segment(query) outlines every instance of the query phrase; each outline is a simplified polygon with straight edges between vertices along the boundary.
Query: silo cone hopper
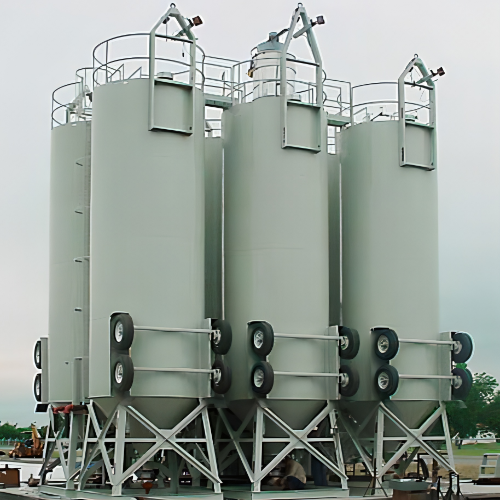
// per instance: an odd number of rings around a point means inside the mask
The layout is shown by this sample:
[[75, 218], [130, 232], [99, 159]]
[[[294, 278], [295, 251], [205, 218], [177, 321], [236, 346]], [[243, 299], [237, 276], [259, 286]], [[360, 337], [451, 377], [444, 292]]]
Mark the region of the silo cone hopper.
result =
[[[337, 421], [337, 406], [340, 394], [355, 394], [358, 386], [357, 372], [342, 361], [355, 357], [359, 347], [357, 331], [329, 323], [328, 166], [327, 128], [329, 120], [324, 103], [325, 82], [322, 61], [313, 31], [315, 25], [324, 23], [322, 15], [312, 22], [303, 6], [299, 4], [293, 14], [290, 26], [280, 32], [271, 33], [268, 40], [258, 45], [251, 60], [237, 63], [228, 72], [232, 77], [227, 86], [230, 103], [221, 115], [224, 151], [224, 220], [225, 314], [233, 329], [233, 344], [226, 358], [233, 372], [233, 383], [225, 398], [228, 407], [218, 406], [219, 419], [215, 438], [222, 478], [237, 475], [242, 471], [235, 464], [240, 459], [248, 479], [239, 477], [240, 485], [223, 487], [225, 498], [280, 498], [288, 495], [326, 497], [348, 493]], [[305, 485], [307, 492], [287, 492], [268, 484], [286, 455], [292, 455], [309, 474], [321, 471], [315, 485], [310, 481]], [[305, 35], [313, 60], [300, 60], [288, 52], [291, 41]], [[301, 67], [310, 70], [310, 78], [300, 77]], [[341, 481], [327, 482], [327, 471]]]
[[[51, 320], [59, 328], [58, 315], [83, 315], [85, 329], [65, 327], [67, 339], [61, 339], [55, 327], [50, 328], [48, 347], [41, 341], [34, 359], [43, 370], [48, 357], [51, 378], [47, 389], [35, 384], [39, 402], [48, 405], [50, 419], [39, 492], [76, 498], [137, 497], [154, 490], [154, 496], [184, 495], [222, 498], [208, 409], [208, 399], [221, 402], [231, 383], [231, 372], [223, 358], [231, 346], [231, 328], [225, 320], [205, 317], [204, 95], [202, 89], [204, 76], [195, 59], [199, 48], [191, 29], [202, 22], [199, 18], [185, 19], [173, 4], [149, 33], [125, 35], [107, 40], [96, 47], [90, 88], [67, 106], [68, 122], [54, 129], [53, 134], [74, 134], [76, 139], [53, 142], [52, 154], [51, 229], [51, 257]], [[72, 197], [74, 162], [84, 155], [91, 172], [84, 191], [86, 223], [71, 225], [78, 205]], [[79, 259], [90, 263], [90, 270], [83, 278], [67, 268]], [[65, 481], [54, 485], [49, 474], [59, 463], [63, 470]], [[69, 247], [61, 270], [60, 243]], [[179, 48], [180, 57], [166, 56], [161, 51]], [[72, 237], [91, 244], [76, 250]], [[75, 133], [88, 125], [92, 122], [92, 135]], [[182, 477], [188, 475], [190, 484], [185, 494]], [[136, 47], [148, 47], [148, 51], [138, 56]], [[81, 303], [73, 306], [73, 289]]]
[[446, 470], [455, 472], [445, 403], [453, 399], [463, 400], [470, 390], [472, 379], [470, 372], [455, 365], [467, 361], [472, 355], [473, 345], [471, 337], [463, 332], [439, 333], [437, 171], [435, 79], [445, 73], [441, 68], [435, 72], [429, 71], [421, 59], [414, 56], [397, 82], [366, 84], [352, 88], [351, 123], [340, 130], [337, 136], [342, 178], [342, 197], [343, 285], [342, 308], [344, 321], [358, 330], [362, 340], [358, 356], [348, 363], [356, 367], [360, 375], [360, 388], [356, 395], [342, 402], [341, 421], [355, 442], [358, 453], [380, 486], [384, 475], [392, 471], [401, 476], [420, 448]]

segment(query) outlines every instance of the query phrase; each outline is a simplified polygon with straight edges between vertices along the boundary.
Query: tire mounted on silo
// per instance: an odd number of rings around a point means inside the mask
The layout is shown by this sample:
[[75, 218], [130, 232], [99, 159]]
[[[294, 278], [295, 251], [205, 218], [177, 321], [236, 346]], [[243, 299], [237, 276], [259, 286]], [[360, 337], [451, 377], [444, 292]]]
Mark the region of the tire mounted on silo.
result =
[[452, 358], [453, 362], [458, 363], [464, 363], [469, 360], [473, 353], [473, 342], [471, 337], [468, 333], [462, 332], [457, 332], [452, 335], [452, 340], [460, 344], [458, 350], [455, 346], [452, 352]]
[[459, 377], [461, 382], [459, 386], [457, 387], [454, 380], [452, 386], [452, 393], [453, 399], [462, 401], [466, 399], [471, 389], [472, 385], [473, 379], [472, 375], [468, 369], [455, 368], [451, 371], [453, 375]]
[[399, 376], [398, 372], [395, 367], [388, 364], [384, 364], [376, 371], [374, 380], [377, 391], [381, 397], [387, 398], [393, 395], [397, 391], [399, 383]]
[[211, 382], [211, 386], [213, 391], [218, 394], [224, 394], [230, 389], [232, 380], [232, 373], [231, 368], [227, 365], [220, 359], [216, 359], [212, 366], [212, 370], [216, 370], [216, 374], [212, 377]]
[[359, 389], [359, 385], [360, 381], [358, 372], [354, 367], [347, 365], [341, 365], [339, 371], [340, 374], [344, 374], [344, 377], [339, 377], [339, 391], [341, 396], [347, 397], [351, 397], [355, 395]]
[[344, 338], [340, 342], [340, 357], [344, 359], [353, 359], [357, 354], [359, 350], [360, 344], [359, 334], [357, 330], [352, 328], [341, 326], [339, 329], [339, 335]]
[[112, 365], [112, 383], [115, 390], [119, 392], [124, 392], [129, 391], [132, 386], [134, 378], [134, 368], [132, 360], [129, 356], [124, 354], [119, 354]]
[[127, 351], [132, 345], [134, 338], [134, 326], [133, 321], [130, 315], [125, 313], [121, 313], [112, 317], [110, 324], [111, 348], [117, 351]]
[[395, 331], [391, 329], [387, 328], [376, 328], [373, 330], [374, 340], [375, 352], [378, 357], [386, 361], [393, 359], [397, 354], [399, 350], [399, 340], [397, 335]]
[[37, 373], [34, 379], [34, 383], [33, 387], [35, 400], [38, 402], [42, 402], [42, 384], [41, 373]]
[[34, 350], [34, 362], [35, 366], [38, 370], [42, 368], [41, 355], [41, 340], [38, 340], [35, 345]]
[[219, 332], [216, 334], [212, 334], [211, 343], [211, 348], [215, 354], [223, 355], [227, 354], [231, 346], [232, 342], [232, 329], [230, 323], [226, 320], [220, 319], [216, 319], [212, 325], [212, 329]]
[[255, 364], [251, 372], [251, 384], [253, 392], [264, 395], [269, 393], [271, 391], [274, 384], [274, 371], [270, 363], [262, 361]]
[[274, 345], [274, 332], [272, 327], [269, 323], [263, 322], [257, 322], [250, 325], [250, 341], [253, 351], [260, 356], [263, 357], [267, 356], [272, 350]]

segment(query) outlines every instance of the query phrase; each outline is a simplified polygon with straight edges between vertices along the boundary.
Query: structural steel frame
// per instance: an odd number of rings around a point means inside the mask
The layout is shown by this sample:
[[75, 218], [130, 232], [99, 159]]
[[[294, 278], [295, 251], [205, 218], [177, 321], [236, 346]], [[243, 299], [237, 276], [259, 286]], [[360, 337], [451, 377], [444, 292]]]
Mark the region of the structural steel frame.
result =
[[[436, 462], [448, 471], [456, 473], [455, 468], [450, 434], [445, 404], [441, 401], [439, 406], [425, 421], [419, 428], [415, 429], [410, 428], [381, 402], [369, 413], [356, 429], [345, 416], [340, 415], [341, 421], [354, 443], [357, 450], [371, 475], [381, 481], [383, 477], [403, 456], [409, 449], [415, 447], [424, 449]], [[374, 441], [373, 453], [372, 456], [362, 443], [364, 439], [360, 438], [360, 434], [373, 417], [376, 412], [376, 431]], [[401, 441], [401, 446], [388, 461], [384, 462], [384, 443], [389, 441]], [[385, 436], [385, 421], [386, 417], [404, 434], [401, 436]], [[432, 427], [441, 418], [444, 435], [438, 436], [424, 436], [425, 432]], [[445, 441], [448, 459], [444, 458], [435, 448], [430, 445], [430, 441]]]
[[[283, 460], [285, 456], [295, 449], [304, 449], [337, 475], [341, 481], [342, 489], [347, 489], [347, 477], [345, 473], [339, 430], [337, 424], [337, 412], [332, 401], [328, 401], [324, 409], [314, 417], [304, 429], [297, 430], [293, 429], [270, 409], [263, 400], [257, 400], [255, 405], [237, 429], [233, 429], [226, 416], [223, 408], [218, 408], [219, 415], [230, 437], [229, 441], [221, 439], [217, 431], [215, 441], [217, 445], [224, 442], [229, 443], [219, 453], [219, 468], [223, 471], [238, 455], [252, 484], [252, 492], [261, 492], [261, 481]], [[284, 443], [284, 448], [267, 465], [263, 466], [263, 447], [264, 443]], [[289, 436], [286, 437], [264, 437], [264, 418], [265, 416]], [[309, 437], [309, 434], [328, 417], [332, 436], [330, 437]], [[335, 448], [335, 461], [333, 461], [312, 444], [315, 444], [324, 450], [323, 442], [333, 443]], [[241, 445], [244, 441], [253, 443], [253, 466], [249, 463]], [[254, 432], [252, 438], [241, 438], [242, 433], [254, 418]], [[228, 457], [229, 452], [236, 448], [237, 454], [232, 457]]]
[[[176, 132], [189, 135], [193, 134], [195, 125], [195, 101], [196, 67], [196, 38], [192, 32], [191, 27], [186, 21], [174, 4], [172, 3], [169, 9], [160, 19], [151, 30], [149, 37], [149, 122], [148, 130]], [[176, 85], [180, 85], [191, 92], [190, 125], [185, 129], [162, 127], [155, 125], [154, 105], [155, 95], [155, 87], [157, 83], [161, 84]], [[157, 37], [189, 44], [189, 84], [184, 84], [159, 79], [155, 76], [156, 70], [156, 61], [155, 57], [156, 51], [156, 39]], [[157, 33], [158, 28], [165, 22], [166, 26], [170, 17], [176, 19], [181, 29], [180, 33], [176, 36], [162, 35]]]
[[[316, 38], [312, 30], [313, 25], [308, 17], [306, 10], [300, 2], [293, 15], [291, 23], [289, 27], [286, 39], [281, 50], [280, 69], [280, 92], [281, 104], [280, 108], [282, 135], [282, 148], [291, 148], [307, 150], [316, 153], [321, 151], [322, 130], [321, 123], [321, 111], [323, 108], [323, 68], [322, 61]], [[316, 123], [316, 129], [315, 133], [317, 141], [318, 147], [311, 147], [295, 144], [288, 143], [287, 122], [287, 115], [288, 105], [305, 105], [289, 103], [287, 92], [287, 77], [286, 73], [288, 49], [293, 38], [296, 38], [305, 33], [307, 41], [312, 53], [314, 59], [314, 63], [294, 60], [295, 62], [312, 65], [316, 67], [316, 101], [315, 105], [307, 105], [317, 111], [315, 119]], [[294, 32], [300, 18], [304, 27], [296, 32]]]
[[[104, 422], [100, 422], [92, 401], [87, 405], [88, 413], [85, 424], [85, 414], [69, 413], [69, 426], [65, 425], [57, 433], [53, 411], [50, 412], [50, 422], [44, 452], [44, 461], [40, 474], [40, 492], [44, 489], [46, 474], [61, 463], [66, 483], [66, 489], [84, 491], [90, 476], [99, 469], [106, 472], [112, 487], [111, 496], [121, 496], [124, 482], [146, 464], [153, 464], [151, 460], [161, 449], [177, 454], [196, 477], [196, 470], [213, 483], [215, 493], [221, 493], [221, 481], [219, 477], [206, 400], [201, 399], [197, 407], [176, 425], [171, 429], [159, 429], [131, 405], [117, 404]], [[151, 448], [124, 471], [125, 445], [132, 443], [151, 444]], [[182, 465], [169, 468], [162, 463], [154, 462], [154, 467], [160, 469], [161, 477], [171, 477], [171, 490], [177, 494], [179, 474], [182, 470]], [[126, 437], [127, 418], [133, 418], [147, 429], [153, 436], [144, 438]], [[189, 437], [177, 436], [190, 424], [195, 421], [200, 416], [205, 437]], [[82, 450], [81, 464], [76, 465], [76, 452], [80, 446]], [[107, 437], [112, 424], [116, 427], [115, 437]], [[52, 455], [57, 447], [59, 458], [49, 464]], [[207, 456], [199, 445], [206, 444]], [[193, 449], [200, 460], [188, 452]], [[110, 459], [110, 452], [113, 452], [113, 466]], [[159, 480], [159, 488], [165, 487]], [[188, 444], [185, 449], [180, 444]], [[85, 426], [85, 435], [81, 432]]]
[[[436, 106], [435, 85], [431, 78], [433, 76], [428, 70], [423, 61], [416, 55], [408, 64], [398, 80], [399, 134], [398, 133], [399, 157], [399, 163], [401, 167], [411, 167], [420, 168], [426, 170], [434, 170], [437, 166], [437, 150], [436, 127]], [[424, 126], [430, 130], [431, 136], [431, 155], [429, 164], [419, 164], [408, 161], [408, 156], [406, 144], [406, 127], [407, 125], [405, 107], [405, 85], [415, 86], [429, 91], [429, 125]], [[412, 71], [416, 66], [422, 74], [422, 78], [414, 84], [405, 81], [405, 77]], [[425, 85], [420, 84], [425, 82]]]

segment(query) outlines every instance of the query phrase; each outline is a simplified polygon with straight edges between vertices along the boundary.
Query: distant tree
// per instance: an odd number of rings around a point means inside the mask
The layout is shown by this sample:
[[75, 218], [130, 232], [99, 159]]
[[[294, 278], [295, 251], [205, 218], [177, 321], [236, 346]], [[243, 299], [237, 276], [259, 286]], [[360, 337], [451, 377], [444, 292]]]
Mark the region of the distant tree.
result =
[[[6, 423], [0, 426], [0, 440], [23, 441], [31, 438], [31, 427], [17, 427], [17, 424], [11, 425], [13, 424]], [[42, 438], [45, 436], [45, 426], [44, 428], [39, 429], [39, 433]]]
[[0, 425], [0, 439], [11, 440], [21, 440], [25, 439], [22, 433], [23, 428], [18, 428], [17, 425], [14, 425], [7, 423]]
[[487, 431], [493, 432], [497, 437], [500, 437], [500, 393], [497, 391], [493, 398], [489, 403], [486, 408], [482, 417], [482, 423]]
[[[491, 412], [495, 406], [500, 413], [500, 397], [497, 391], [499, 384], [495, 378], [483, 372], [474, 374], [472, 387], [469, 394], [464, 402], [466, 407], [464, 408], [460, 402], [451, 402], [447, 406], [450, 428], [452, 435], [458, 433], [460, 437], [476, 437], [478, 430], [476, 425], [481, 424], [489, 430], [494, 424], [494, 418]], [[500, 419], [496, 425], [500, 428]]]

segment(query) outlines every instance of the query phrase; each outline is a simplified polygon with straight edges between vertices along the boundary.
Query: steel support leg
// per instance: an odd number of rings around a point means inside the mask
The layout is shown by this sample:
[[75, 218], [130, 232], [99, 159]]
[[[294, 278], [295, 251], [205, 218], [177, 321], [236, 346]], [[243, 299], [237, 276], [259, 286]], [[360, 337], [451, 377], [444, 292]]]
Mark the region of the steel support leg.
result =
[[453, 470], [455, 469], [454, 457], [449, 426], [446, 409], [446, 407], [442, 401], [440, 405], [442, 409], [441, 417], [445, 438], [448, 457], [448, 461]]
[[[114, 464], [113, 479], [121, 477], [123, 473], [125, 454], [125, 437], [127, 414], [123, 407], [119, 407], [116, 413], [116, 433], [114, 450]], [[112, 481], [113, 484], [112, 489], [112, 496], [120, 496], [122, 493], [122, 481]]]
[[261, 480], [260, 476], [262, 467], [262, 457], [263, 449], [262, 443], [264, 428], [264, 414], [261, 407], [257, 406], [255, 418], [254, 435], [254, 481], [252, 484], [252, 491], [259, 492], [261, 491]]

